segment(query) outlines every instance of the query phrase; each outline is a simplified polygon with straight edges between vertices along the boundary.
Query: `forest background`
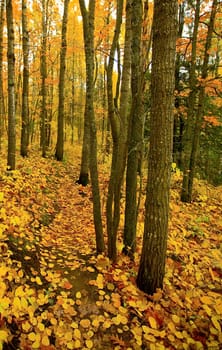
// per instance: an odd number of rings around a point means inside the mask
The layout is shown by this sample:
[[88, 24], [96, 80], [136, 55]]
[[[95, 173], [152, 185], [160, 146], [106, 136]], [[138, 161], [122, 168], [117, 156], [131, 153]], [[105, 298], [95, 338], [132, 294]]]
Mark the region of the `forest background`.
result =
[[[153, 3], [148, 1], [134, 2], [90, 1], [87, 7], [83, 1], [24, 1], [1, 1], [0, 60], [0, 148], [2, 159], [7, 158], [7, 164], [2, 164], [2, 180], [4, 185], [1, 194], [3, 224], [1, 231], [1, 241], [6, 242], [10, 250], [2, 243], [3, 256], [12, 251], [18, 261], [16, 226], [20, 226], [19, 215], [7, 219], [7, 199], [10, 193], [7, 188], [13, 186], [13, 179], [21, 184], [22, 178], [28, 170], [26, 156], [44, 168], [48, 164], [53, 174], [57, 166], [51, 158], [75, 164], [79, 157], [76, 153], [82, 145], [82, 152], [78, 176], [74, 179], [79, 185], [78, 193], [83, 197], [89, 195], [88, 189], [89, 176], [92, 184], [93, 213], [96, 235], [96, 253], [103, 253], [107, 244], [109, 258], [116, 264], [118, 260], [119, 248], [128, 258], [127, 267], [138, 266], [138, 253], [141, 248], [141, 238], [136, 242], [137, 222], [143, 209], [147, 176], [148, 158], [151, 164], [150, 138], [153, 131], [157, 140], [160, 136], [161, 127], [155, 128], [152, 118], [152, 81], [152, 65]], [[175, 58], [175, 98], [173, 128], [173, 158], [169, 164], [177, 191], [175, 208], [179, 211], [179, 201], [186, 203], [198, 202], [205, 208], [210, 193], [215, 196], [212, 185], [217, 186], [219, 194], [222, 180], [221, 127], [221, 3], [217, 1], [178, 1], [178, 24]], [[221, 301], [216, 294], [221, 288], [217, 286], [207, 300], [203, 299], [204, 309], [214, 329], [209, 337], [205, 331], [211, 327], [203, 324], [201, 334], [184, 335], [193, 344], [212, 345], [220, 343], [221, 326], [218, 315], [221, 311]], [[138, 345], [143, 340], [148, 348], [159, 338], [163, 339], [162, 324], [155, 309], [147, 315], [148, 325], [144, 324], [143, 332], [132, 333]], [[152, 295], [158, 287], [162, 288], [166, 256], [166, 247], [162, 243], [167, 235], [160, 233], [155, 246], [160, 249], [159, 257], [151, 269], [156, 281], [140, 288]], [[34, 343], [36, 347], [49, 348], [55, 343], [44, 328], [33, 331], [35, 325], [26, 320], [29, 325], [24, 326], [31, 335], [21, 337], [23, 344]], [[15, 290], [16, 299], [10, 303], [14, 314], [18, 316], [32, 302], [23, 300], [25, 288]], [[2, 318], [2, 345], [10, 337], [6, 325], [11, 330], [16, 323], [7, 315]], [[208, 271], [216, 285], [222, 269], [217, 264]], [[178, 331], [176, 341], [183, 343], [180, 333], [180, 322], [174, 313], [172, 331]], [[74, 341], [67, 339], [70, 348], [83, 346], [75, 331]], [[220, 235], [215, 239], [214, 259], [220, 257]], [[120, 347], [131, 341], [128, 336], [123, 340], [114, 336], [113, 340]], [[178, 263], [183, 265], [179, 254], [170, 254], [171, 263]], [[91, 348], [93, 343], [89, 334], [84, 340], [86, 348]], [[153, 245], [144, 254], [155, 257]], [[167, 347], [173, 341], [170, 334], [167, 341], [160, 340]], [[8, 301], [3, 300], [1, 314], [4, 315]], [[108, 264], [106, 258], [99, 255], [99, 264]], [[98, 276], [95, 283], [101, 291], [103, 284]], [[219, 306], [215, 311], [210, 310], [214, 299]], [[127, 323], [126, 319], [123, 310], [119, 322]], [[204, 181], [194, 189], [195, 178]], [[4, 285], [2, 298], [7, 294], [8, 282]], [[97, 164], [107, 175], [97, 174]], [[48, 226], [48, 214], [40, 217]], [[107, 194], [102, 199], [98, 196], [101, 189]], [[124, 241], [118, 236], [120, 223]], [[10, 270], [2, 269], [2, 276], [6, 277]], [[70, 282], [63, 282], [63, 287], [69, 290]], [[25, 253], [20, 258], [24, 264], [27, 251], [23, 249]], [[199, 231], [191, 236], [199, 241]], [[86, 322], [79, 326], [87, 329], [90, 323]], [[38, 274], [35, 278], [37, 285], [41, 285]], [[107, 235], [103, 236], [105, 218]], [[115, 287], [112, 280], [109, 285], [110, 291]], [[164, 192], [160, 190], [159, 196], [164, 200]], [[162, 216], [168, 218], [168, 207]], [[197, 285], [201, 278], [196, 271]], [[157, 301], [163, 295], [159, 292], [156, 297]], [[68, 346], [59, 339], [60, 346]], [[17, 334], [12, 341], [19, 341]], [[16, 171], [16, 159], [20, 167]], [[209, 220], [200, 215], [205, 223]], [[179, 303], [179, 299], [174, 297], [174, 302]], [[48, 162], [40, 159], [41, 154]], [[159, 103], [163, 105], [160, 94]], [[93, 91], [88, 90], [90, 83]], [[30, 241], [27, 235], [25, 242]], [[145, 211], [149, 211], [147, 203]]]

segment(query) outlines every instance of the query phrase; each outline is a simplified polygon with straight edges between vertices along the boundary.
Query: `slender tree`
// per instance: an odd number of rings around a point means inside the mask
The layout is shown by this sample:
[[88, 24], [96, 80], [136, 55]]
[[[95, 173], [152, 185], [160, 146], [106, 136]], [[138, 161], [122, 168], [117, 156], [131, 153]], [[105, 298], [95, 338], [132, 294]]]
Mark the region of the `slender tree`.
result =
[[23, 57], [23, 77], [22, 100], [22, 119], [21, 142], [21, 146], [20, 150], [21, 156], [26, 157], [28, 154], [29, 132], [29, 37], [27, 21], [27, 2], [26, 0], [22, 0], [22, 31], [23, 37], [22, 35]]
[[3, 85], [3, 68], [2, 70], [3, 64], [3, 39], [4, 19], [4, 15], [5, 5], [5, 1], [1, 1], [0, 12], [0, 152], [2, 148], [2, 144], [3, 128], [4, 124], [5, 106], [4, 102]]
[[[117, 253], [116, 248], [116, 241], [120, 215], [120, 206], [121, 190], [126, 162], [127, 152], [129, 106], [130, 88], [131, 66], [131, 11], [132, 13], [131, 4], [131, 0], [127, 0], [126, 5], [126, 25], [125, 34], [124, 55], [122, 71], [122, 76], [119, 82], [121, 82], [121, 87], [119, 105], [115, 101], [116, 107], [115, 105], [116, 114], [113, 114], [113, 108], [112, 101], [109, 101], [112, 108], [109, 112], [113, 142], [111, 172], [109, 181], [106, 212], [107, 220], [108, 244], [108, 256], [115, 262]], [[121, 15], [122, 10], [117, 13]], [[114, 59], [110, 56], [110, 61]], [[112, 93], [109, 89], [108, 94]], [[116, 20], [120, 20], [118, 16]]]
[[40, 145], [42, 149], [42, 156], [46, 158], [47, 138], [46, 130], [47, 116], [47, 89], [46, 85], [47, 71], [47, 62], [46, 58], [47, 42], [47, 12], [48, 6], [47, 8], [46, 0], [42, 0], [42, 33], [41, 52], [40, 61], [41, 83], [41, 112], [40, 133], [41, 134], [40, 141]]
[[97, 160], [97, 140], [96, 125], [94, 111], [94, 27], [95, 5], [95, 0], [89, 0], [88, 11], [84, 0], [79, 0], [80, 7], [83, 20], [84, 46], [85, 50], [86, 72], [86, 91], [85, 114], [84, 118], [87, 122], [89, 126], [90, 134], [90, 160], [89, 164], [90, 170], [90, 175], [92, 184], [93, 206], [94, 223], [95, 227], [96, 237], [96, 247], [97, 253], [103, 252], [105, 248], [104, 243], [101, 214], [101, 210], [100, 197], [98, 177]]
[[142, 1], [134, 0], [132, 3], [132, 76], [131, 80], [132, 102], [130, 115], [129, 136], [129, 145], [127, 162], [126, 185], [126, 204], [125, 213], [124, 236], [124, 252], [132, 257], [135, 250], [136, 229], [137, 217], [137, 175], [139, 163], [139, 160], [142, 156], [143, 128], [142, 96], [142, 90], [143, 86], [142, 81], [142, 47], [141, 42], [142, 28], [143, 8]]
[[[198, 92], [197, 96], [198, 103], [197, 105], [195, 117], [193, 121], [193, 133], [191, 139], [189, 139], [190, 143], [190, 153], [189, 157], [187, 161], [188, 165], [184, 170], [183, 182], [181, 196], [181, 200], [185, 202], [191, 202], [192, 198], [193, 183], [195, 172], [199, 143], [200, 135], [204, 112], [205, 92], [205, 88], [204, 84], [201, 84], [198, 90], [196, 85], [194, 89]], [[201, 80], [204, 82], [208, 75], [208, 70], [209, 58], [210, 56], [209, 51], [211, 47], [212, 37], [214, 29], [214, 24], [216, 16], [218, 0], [214, 0], [212, 4], [211, 14], [209, 22], [204, 52], [204, 56], [201, 71]]]
[[175, 74], [175, 61], [177, 29], [177, 0], [154, 0], [153, 36], [152, 59], [151, 88], [151, 124], [150, 147], [148, 162], [148, 180], [146, 198], [146, 206], [143, 245], [137, 280], [137, 284], [140, 289], [149, 294], [153, 294], [157, 288], [162, 288], [165, 269], [165, 262], [167, 242], [168, 224], [169, 202], [170, 179], [172, 156], [173, 126], [174, 96]]
[[12, 0], [6, 0], [6, 11], [7, 25], [8, 47], [7, 57], [8, 59], [8, 149], [7, 166], [9, 170], [14, 170], [16, 162], [16, 128], [15, 105], [15, 66], [14, 43], [14, 34], [13, 17], [13, 13]]
[[65, 75], [66, 63], [65, 65], [66, 55], [67, 44], [66, 37], [67, 28], [68, 14], [68, 10], [69, 0], [65, 0], [64, 3], [64, 9], [62, 25], [62, 36], [60, 54], [60, 66], [59, 87], [59, 100], [58, 113], [57, 134], [57, 140], [55, 157], [59, 161], [63, 160], [64, 146], [64, 91], [65, 79]]
[[193, 27], [192, 39], [191, 60], [189, 68], [189, 86], [190, 92], [188, 98], [188, 104], [187, 117], [184, 135], [183, 140], [184, 147], [183, 172], [183, 179], [181, 195], [181, 200], [184, 202], [188, 202], [192, 199], [189, 198], [189, 181], [190, 163], [190, 159], [192, 148], [192, 142], [194, 125], [195, 115], [195, 109], [197, 98], [198, 89], [197, 88], [197, 47], [198, 31], [199, 23], [200, 9], [201, 1], [197, 0], [195, 8], [195, 15]]

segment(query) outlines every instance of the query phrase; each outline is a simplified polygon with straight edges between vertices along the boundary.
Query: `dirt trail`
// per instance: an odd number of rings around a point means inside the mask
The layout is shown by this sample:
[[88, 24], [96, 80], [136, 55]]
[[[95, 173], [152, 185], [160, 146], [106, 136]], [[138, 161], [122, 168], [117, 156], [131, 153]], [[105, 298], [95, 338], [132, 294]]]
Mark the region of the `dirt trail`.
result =
[[[142, 211], [138, 223], [138, 251], [135, 255], [135, 261], [133, 265], [128, 258], [120, 254], [116, 264], [112, 265], [105, 256], [95, 257], [95, 238], [90, 187], [83, 188], [76, 184], [78, 169], [69, 163], [59, 163], [51, 159], [42, 159], [34, 155], [19, 164], [19, 171], [11, 176], [2, 177], [0, 183], [1, 203], [0, 218], [7, 229], [2, 234], [2, 240], [5, 237], [11, 255], [7, 255], [7, 249], [4, 248], [0, 273], [0, 314], [0, 330], [10, 332], [8, 343], [4, 343], [3, 349], [34, 350], [100, 349], [131, 350], [162, 350], [219, 348], [222, 341], [221, 331], [222, 301], [221, 293], [222, 259], [221, 244], [221, 202], [218, 197], [219, 192], [209, 185], [204, 193], [205, 186], [196, 187], [198, 191], [194, 202], [190, 205], [179, 202], [179, 189], [176, 181], [171, 194], [171, 214], [169, 230], [166, 272], [163, 291], [158, 290], [154, 296], [148, 296], [137, 289], [135, 280], [142, 240], [143, 224]], [[117, 247], [121, 252], [121, 239]], [[106, 175], [101, 183], [106, 183]]]

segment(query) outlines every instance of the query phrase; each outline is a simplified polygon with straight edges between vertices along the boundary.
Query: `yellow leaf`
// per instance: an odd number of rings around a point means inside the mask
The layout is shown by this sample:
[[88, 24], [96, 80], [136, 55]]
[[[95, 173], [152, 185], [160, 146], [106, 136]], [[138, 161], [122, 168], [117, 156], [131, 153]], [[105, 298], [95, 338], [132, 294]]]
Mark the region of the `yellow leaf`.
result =
[[78, 323], [76, 322], [72, 322], [71, 325], [71, 327], [77, 329], [78, 327]]
[[107, 285], [107, 289], [111, 291], [112, 291], [116, 288], [115, 287], [112, 283], [108, 283]]
[[28, 339], [32, 341], [35, 341], [36, 337], [36, 334], [33, 332], [32, 332], [28, 334]]
[[120, 318], [118, 316], [120, 315], [118, 315], [114, 317], [113, 316], [112, 320], [115, 325], [119, 325], [120, 323]]
[[155, 343], [156, 342], [156, 338], [152, 335], [150, 334], [146, 334], [145, 332], [144, 337], [145, 339], [151, 342]]
[[79, 299], [81, 299], [81, 292], [79, 290], [76, 294], [76, 298]]
[[3, 277], [7, 274], [8, 270], [8, 268], [4, 266], [1, 266], [0, 269], [0, 276]]
[[216, 303], [214, 306], [215, 310], [218, 314], [222, 316], [222, 303]]
[[168, 325], [168, 327], [172, 333], [175, 333], [176, 331], [175, 324], [173, 322], [169, 322]]
[[39, 340], [37, 340], [32, 344], [32, 348], [35, 349], [39, 349], [40, 345], [40, 344]]
[[216, 316], [212, 316], [214, 317], [211, 317], [211, 320], [214, 326], [218, 331], [219, 332], [221, 332], [221, 327], [217, 317]]
[[4, 330], [0, 330], [0, 342], [2, 342], [2, 343], [7, 341], [8, 336], [8, 332]]
[[89, 339], [87, 340], [85, 341], [87, 342], [85, 342], [88, 349], [92, 349], [93, 347], [93, 341]]
[[42, 282], [39, 276], [37, 276], [35, 280], [37, 281], [35, 282], [39, 285], [42, 285]]
[[13, 305], [15, 308], [20, 309], [21, 307], [20, 299], [17, 297], [15, 297], [13, 301]]
[[44, 335], [42, 338], [42, 345], [47, 346], [51, 345], [50, 344], [50, 343], [49, 339], [47, 335]]
[[[2, 313], [2, 311], [7, 309], [8, 308], [10, 303], [10, 299], [7, 297], [0, 297], [0, 313]], [[1, 289], [0, 291], [1, 293]]]
[[65, 333], [64, 336], [66, 341], [71, 341], [72, 339], [72, 333], [73, 332], [69, 331]]
[[37, 326], [40, 331], [43, 332], [45, 328], [44, 324], [40, 322], [39, 322]]
[[21, 302], [21, 307], [25, 309], [29, 308], [28, 307], [28, 303], [27, 300], [23, 297], [21, 297], [20, 304]]
[[91, 323], [89, 319], [83, 319], [80, 321], [80, 325], [84, 328], [88, 328], [89, 327]]
[[81, 339], [81, 334], [80, 330], [76, 328], [77, 329], [74, 329], [73, 333], [75, 338], [80, 339]]
[[98, 288], [101, 289], [103, 289], [104, 285], [103, 284], [103, 275], [99, 273], [96, 280]]
[[87, 339], [92, 338], [94, 334], [94, 332], [90, 330], [91, 331], [88, 331], [86, 335]]
[[74, 344], [71, 340], [71, 342], [68, 342], [66, 345], [69, 350], [75, 349], [74, 348]]
[[212, 303], [212, 299], [210, 297], [206, 296], [201, 296], [203, 297], [200, 297], [201, 302], [204, 304], [211, 305]]
[[29, 322], [27, 321], [26, 321], [22, 323], [22, 329], [26, 332], [28, 332], [30, 330], [31, 326]]
[[212, 312], [210, 308], [207, 306], [209, 305], [203, 304], [202, 307], [206, 312], [208, 316], [211, 316]]
[[18, 287], [17, 287], [15, 291], [15, 296], [21, 297], [25, 295], [24, 289], [22, 285]]
[[180, 318], [176, 315], [172, 315], [172, 319], [174, 323], [179, 324], [180, 322]]
[[74, 348], [76, 349], [81, 347], [81, 343], [80, 340], [76, 340], [74, 343]]
[[100, 323], [98, 319], [94, 319], [92, 322], [92, 325], [97, 328], [99, 327]]
[[4, 198], [4, 193], [2, 192], [0, 192], [0, 202], [2, 202]]
[[173, 334], [179, 339], [183, 339], [183, 334], [181, 332], [177, 331]]
[[57, 323], [57, 319], [53, 317], [51, 319], [50, 317], [50, 322], [52, 325], [56, 325]]
[[95, 272], [95, 269], [89, 266], [88, 268], [87, 266], [87, 270], [90, 272]]
[[148, 317], [148, 318], [150, 326], [152, 327], [150, 328], [157, 329], [157, 323], [155, 318], [151, 316]]
[[102, 324], [105, 329], [106, 329], [110, 328], [111, 324], [111, 322], [108, 318], [108, 320], [105, 320], [103, 324]]

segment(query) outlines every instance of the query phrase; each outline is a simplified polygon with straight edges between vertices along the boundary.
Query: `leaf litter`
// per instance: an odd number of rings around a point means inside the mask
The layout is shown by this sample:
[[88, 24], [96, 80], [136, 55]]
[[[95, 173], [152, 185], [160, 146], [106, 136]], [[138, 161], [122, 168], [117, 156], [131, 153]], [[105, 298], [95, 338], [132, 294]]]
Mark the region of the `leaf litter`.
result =
[[[150, 350], [175, 349], [219, 349], [222, 342], [222, 290], [221, 279], [222, 275], [221, 200], [222, 188], [215, 189], [205, 184], [199, 185], [195, 200], [192, 204], [182, 204], [179, 199], [178, 177], [173, 179], [171, 194], [171, 212], [166, 269], [163, 291], [159, 290], [152, 296], [148, 296], [137, 289], [135, 281], [141, 247], [143, 227], [143, 204], [139, 215], [138, 230], [138, 242], [134, 265], [127, 257], [119, 254], [117, 263], [113, 266], [105, 255], [96, 256], [90, 185], [85, 188], [75, 184], [78, 169], [69, 163], [59, 163], [51, 159], [41, 159], [34, 154], [29, 159], [20, 160], [18, 168], [10, 177], [2, 169], [0, 180], [0, 349], [39, 349], [43, 350], [64, 349], [146, 349]], [[103, 178], [101, 182], [107, 184], [107, 169], [101, 167]], [[118, 242], [119, 253], [122, 247], [121, 227]], [[207, 189], [208, 193], [202, 193], [202, 188]], [[105, 228], [105, 213], [103, 216]]]

